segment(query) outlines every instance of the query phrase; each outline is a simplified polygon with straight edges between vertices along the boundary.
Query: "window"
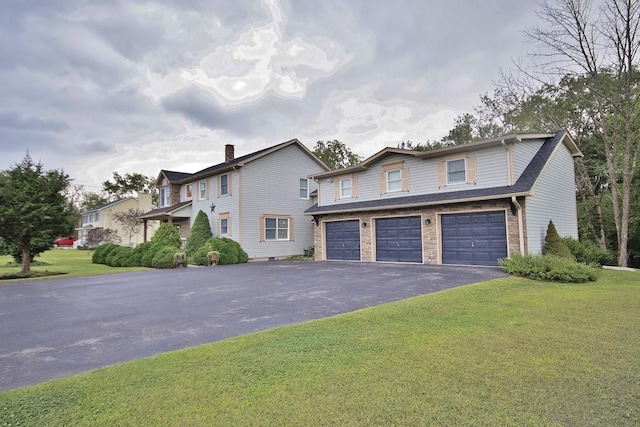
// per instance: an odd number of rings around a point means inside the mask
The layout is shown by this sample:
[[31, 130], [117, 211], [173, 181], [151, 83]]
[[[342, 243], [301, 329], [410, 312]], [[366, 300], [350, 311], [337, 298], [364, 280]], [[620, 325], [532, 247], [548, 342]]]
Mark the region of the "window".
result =
[[220, 195], [228, 195], [229, 193], [229, 174], [225, 174], [220, 176]]
[[200, 181], [199, 182], [199, 200], [204, 200], [207, 198], [206, 195], [206, 180], [202, 180]]
[[459, 159], [447, 161], [447, 184], [460, 183], [466, 182], [465, 161], [464, 157], [463, 159]]
[[402, 175], [400, 169], [393, 169], [395, 170], [390, 170], [386, 172], [387, 180], [387, 192], [393, 192], [402, 190]]
[[188, 198], [192, 198], [192, 184], [187, 184], [185, 187], [185, 197]]
[[299, 197], [302, 199], [309, 199], [309, 183], [308, 179], [300, 179], [299, 184]]
[[228, 235], [229, 233], [229, 226], [228, 228], [229, 223], [229, 219], [227, 218], [221, 218], [220, 221], [220, 230], [219, 234], [222, 235]]
[[340, 198], [347, 198], [352, 197], [353, 192], [352, 191], [352, 178], [346, 178], [340, 180]]
[[265, 217], [264, 220], [265, 240], [289, 240], [289, 218], [269, 217]]
[[159, 199], [161, 208], [162, 207], [169, 206], [170, 204], [170, 191], [168, 187], [164, 187], [160, 189]]

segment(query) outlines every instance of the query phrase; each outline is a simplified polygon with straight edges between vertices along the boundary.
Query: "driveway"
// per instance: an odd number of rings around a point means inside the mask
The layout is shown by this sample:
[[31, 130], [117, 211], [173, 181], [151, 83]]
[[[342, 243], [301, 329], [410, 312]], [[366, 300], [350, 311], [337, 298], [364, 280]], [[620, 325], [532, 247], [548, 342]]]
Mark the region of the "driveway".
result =
[[501, 270], [490, 268], [331, 262], [265, 262], [240, 265], [137, 272], [100, 276], [0, 284], [0, 390], [6, 390], [79, 373], [112, 364], [270, 328], [324, 317], [503, 276]]

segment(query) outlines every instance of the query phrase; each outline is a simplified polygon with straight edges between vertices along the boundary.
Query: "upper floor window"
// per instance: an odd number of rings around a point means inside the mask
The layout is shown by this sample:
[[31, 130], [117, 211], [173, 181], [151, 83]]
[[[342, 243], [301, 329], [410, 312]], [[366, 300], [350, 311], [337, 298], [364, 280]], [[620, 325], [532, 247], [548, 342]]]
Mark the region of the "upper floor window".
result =
[[309, 180], [307, 179], [300, 179], [299, 184], [299, 197], [302, 199], [309, 199]]
[[393, 192], [402, 190], [402, 176], [401, 169], [394, 169], [386, 172], [387, 192]]
[[188, 198], [192, 198], [192, 184], [186, 184], [185, 189], [185, 197]]
[[340, 198], [347, 198], [352, 197], [353, 193], [353, 188], [352, 186], [353, 182], [352, 178], [345, 178], [340, 180]]
[[207, 186], [206, 185], [206, 180], [203, 180], [199, 181], [199, 198], [200, 200], [204, 200], [207, 198], [206, 195]]
[[170, 191], [169, 187], [164, 187], [160, 189], [159, 194], [159, 199], [160, 207], [170, 206]]
[[229, 193], [229, 176], [228, 174], [224, 174], [220, 176], [220, 195], [228, 195]]
[[461, 159], [451, 160], [447, 161], [447, 184], [464, 183], [466, 182], [466, 164], [465, 157]]

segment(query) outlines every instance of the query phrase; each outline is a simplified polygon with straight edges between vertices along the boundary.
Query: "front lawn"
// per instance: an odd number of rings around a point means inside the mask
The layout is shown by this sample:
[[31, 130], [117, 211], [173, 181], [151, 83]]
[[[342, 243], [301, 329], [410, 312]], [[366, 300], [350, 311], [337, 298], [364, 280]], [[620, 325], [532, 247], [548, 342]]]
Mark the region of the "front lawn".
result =
[[[51, 276], [55, 278], [93, 275], [140, 270], [146, 270], [142, 267], [115, 268], [99, 264], [94, 264], [91, 262], [93, 251], [73, 249], [57, 248], [46, 251], [35, 258], [35, 261], [43, 263], [45, 265], [34, 265], [30, 268], [32, 272], [49, 272], [64, 273], [64, 275]], [[0, 256], [0, 282], [4, 276], [20, 272], [21, 266], [7, 266], [13, 262], [13, 258], [9, 256]]]
[[504, 278], [320, 320], [271, 330], [109, 367], [81, 375], [0, 394], [0, 425], [68, 426], [73, 425], [248, 425], [429, 425], [446, 426], [475, 425], [638, 426], [640, 420], [640, 272], [604, 271], [599, 281], [580, 285], [542, 283], [520, 278]]

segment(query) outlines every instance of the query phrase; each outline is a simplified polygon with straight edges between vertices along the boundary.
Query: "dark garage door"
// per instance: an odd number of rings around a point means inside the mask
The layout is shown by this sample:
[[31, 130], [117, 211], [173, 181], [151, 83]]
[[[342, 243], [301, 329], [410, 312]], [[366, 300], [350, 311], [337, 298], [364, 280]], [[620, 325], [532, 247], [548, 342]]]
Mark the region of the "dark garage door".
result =
[[497, 259], [507, 257], [507, 248], [505, 218], [504, 211], [498, 212], [485, 212], [461, 214], [450, 214], [441, 216], [442, 236], [442, 264], [487, 265], [498, 265]]
[[329, 260], [360, 260], [360, 226], [358, 220], [349, 220], [347, 221], [328, 222], [325, 224], [326, 236], [326, 258]]
[[375, 219], [376, 241], [376, 261], [409, 262], [423, 263], [422, 250], [422, 240], [421, 219], [419, 215], [412, 217], [384, 218]]

